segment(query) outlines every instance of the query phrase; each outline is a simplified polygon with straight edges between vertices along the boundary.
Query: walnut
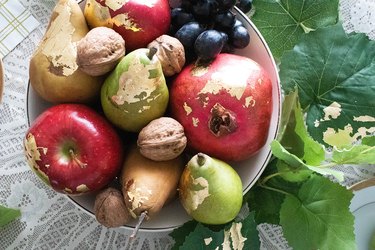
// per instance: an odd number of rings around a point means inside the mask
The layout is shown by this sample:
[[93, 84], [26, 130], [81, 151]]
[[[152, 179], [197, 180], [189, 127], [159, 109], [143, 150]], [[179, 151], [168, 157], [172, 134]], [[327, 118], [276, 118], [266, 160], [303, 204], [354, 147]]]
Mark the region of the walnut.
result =
[[154, 47], [158, 49], [156, 54], [159, 59], [161, 63], [163, 72], [165, 76], [171, 76], [181, 71], [185, 63], [185, 53], [184, 48], [181, 42], [177, 39], [171, 36], [167, 35], [161, 35], [153, 41], [146, 46], [149, 48]]
[[77, 47], [77, 64], [81, 70], [89, 75], [94, 76], [98, 76], [103, 75], [109, 72], [114, 69], [117, 64], [122, 58], [125, 54], [125, 42], [121, 35], [116, 32], [112, 29], [105, 27], [96, 27], [89, 31], [84, 38], [79, 41]]
[[124, 199], [122, 194], [119, 190], [110, 187], [103, 190], [97, 194], [94, 205], [94, 210], [97, 221], [101, 224], [109, 228], [122, 226], [129, 221], [131, 217], [126, 207]]
[[184, 150], [186, 146], [187, 139], [184, 133], [184, 128], [179, 122], [172, 118], [168, 117], [162, 117], [152, 121], [139, 132], [137, 143], [141, 154], [145, 157], [155, 161], [165, 161], [169, 160], [174, 159], [180, 155]]

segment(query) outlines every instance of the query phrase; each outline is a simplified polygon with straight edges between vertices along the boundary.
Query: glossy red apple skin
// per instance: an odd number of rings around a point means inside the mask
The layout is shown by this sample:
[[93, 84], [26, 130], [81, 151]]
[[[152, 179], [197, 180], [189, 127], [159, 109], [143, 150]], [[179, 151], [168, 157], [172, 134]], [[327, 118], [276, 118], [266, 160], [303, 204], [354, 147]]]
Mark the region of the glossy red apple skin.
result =
[[60, 104], [51, 107], [38, 116], [26, 133], [24, 144], [26, 157], [29, 165], [36, 174], [49, 185], [58, 192], [74, 195], [89, 193], [102, 189], [104, 187], [115, 178], [119, 171], [123, 160], [123, 146], [119, 136], [110, 123], [92, 109], [82, 104]]
[[[194, 151], [201, 152], [225, 161], [241, 161], [249, 158], [258, 152], [266, 142], [268, 134], [272, 112], [272, 83], [267, 73], [259, 64], [248, 58], [232, 54], [219, 54], [210, 64], [198, 67], [193, 63], [185, 67], [173, 81], [170, 90], [170, 109], [172, 116], [182, 124], [188, 141], [188, 148]], [[230, 126], [223, 126], [221, 132], [214, 134], [211, 124], [214, 110], [219, 108], [223, 108], [231, 115], [233, 122]]]
[[[129, 52], [139, 48], [145, 48], [152, 41], [163, 34], [167, 33], [169, 29], [171, 21], [170, 8], [168, 0], [134, 0], [122, 1], [124, 2], [120, 8], [119, 5], [108, 4], [109, 0], [88, 0], [91, 4], [86, 4], [85, 11], [85, 17], [90, 27], [95, 27], [99, 25], [104, 25], [113, 29], [123, 37], [125, 41], [126, 51]], [[98, 20], [99, 18], [95, 10], [100, 8], [105, 8], [105, 13], [109, 13], [109, 16], [102, 15], [102, 20]], [[94, 1], [100, 4], [93, 4]]]

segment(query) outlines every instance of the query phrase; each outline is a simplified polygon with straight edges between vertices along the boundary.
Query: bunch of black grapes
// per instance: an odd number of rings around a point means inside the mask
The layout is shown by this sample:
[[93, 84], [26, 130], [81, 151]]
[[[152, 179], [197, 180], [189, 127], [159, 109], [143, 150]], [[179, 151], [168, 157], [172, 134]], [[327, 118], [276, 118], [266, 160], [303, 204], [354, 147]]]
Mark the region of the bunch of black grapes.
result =
[[250, 41], [249, 33], [242, 23], [237, 18], [233, 11], [235, 5], [241, 10], [246, 13], [250, 11], [252, 6], [252, 0], [182, 0], [180, 6], [171, 9], [171, 14], [172, 20], [170, 33], [179, 40], [184, 46], [187, 59], [193, 59], [198, 58], [203, 61], [208, 61], [214, 59], [219, 53], [224, 52], [231, 53], [235, 49], [241, 49], [246, 47]]

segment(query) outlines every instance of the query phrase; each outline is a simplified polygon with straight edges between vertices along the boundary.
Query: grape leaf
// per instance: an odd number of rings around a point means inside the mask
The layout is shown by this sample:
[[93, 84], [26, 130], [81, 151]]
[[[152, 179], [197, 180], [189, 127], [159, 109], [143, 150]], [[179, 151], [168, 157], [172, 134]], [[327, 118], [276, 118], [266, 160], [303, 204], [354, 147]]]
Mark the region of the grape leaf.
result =
[[309, 178], [310, 176], [313, 172], [312, 170], [306, 168], [302, 169], [294, 170], [290, 168], [288, 164], [281, 160], [280, 159], [277, 163], [277, 167], [281, 178], [282, 178], [287, 181], [292, 182], [302, 182]]
[[338, 164], [375, 164], [375, 146], [361, 145], [351, 145], [353, 146], [349, 146], [340, 148], [336, 148], [336, 147], [333, 149], [332, 158], [333, 161]]
[[364, 137], [362, 140], [362, 144], [364, 145], [371, 146], [375, 146], [375, 136], [366, 136], [368, 137]]
[[4, 206], [0, 205], [0, 227], [2, 227], [14, 220], [20, 216], [21, 216], [21, 213], [19, 209], [8, 208]]
[[175, 241], [173, 246], [172, 249], [176, 250], [184, 243], [186, 236], [192, 232], [197, 226], [198, 222], [194, 220], [192, 220], [185, 223], [181, 226], [175, 229], [169, 234], [174, 240]]
[[[257, 185], [253, 186], [246, 194], [244, 197], [244, 201], [246, 201], [248, 205], [250, 210], [255, 212], [254, 218], [257, 224], [266, 223], [275, 224], [279, 224], [279, 213], [281, 205], [284, 200], [285, 194], [269, 190], [262, 187], [258, 184], [265, 178], [273, 174], [277, 171], [276, 164], [278, 159], [273, 159], [275, 160], [270, 161], [263, 173], [260, 180], [258, 180]], [[274, 182], [276, 178], [273, 178], [268, 181], [270, 182]], [[273, 185], [268, 183], [266, 184]]]
[[308, 34], [302, 35], [300, 41], [293, 50], [285, 53], [281, 60], [280, 69], [280, 77], [283, 88], [287, 94], [298, 86], [301, 106], [307, 113], [306, 121], [310, 135], [319, 142], [326, 145], [337, 146], [346, 145], [364, 136], [375, 132], [375, 84], [375, 41], [371, 41], [363, 34], [356, 34], [348, 36], [344, 31], [342, 25], [339, 23], [330, 27], [322, 28]]
[[280, 128], [279, 132], [277, 136], [277, 140], [279, 141], [283, 138], [288, 125], [291, 119], [291, 117], [294, 112], [294, 108], [295, 108], [298, 97], [298, 90], [296, 87], [295, 90], [290, 92], [289, 94], [284, 96], [284, 99], [282, 105], [282, 111], [281, 115]]
[[344, 173], [341, 172], [333, 169], [332, 168], [328, 168], [316, 166], [312, 166], [305, 163], [300, 159], [296, 156], [287, 151], [278, 141], [275, 140], [271, 142], [271, 149], [274, 156], [281, 160], [282, 160], [288, 164], [292, 169], [298, 170], [302, 170], [309, 169], [323, 175], [330, 175], [334, 176], [337, 180], [341, 182], [344, 181]]
[[186, 237], [184, 243], [177, 249], [181, 250], [202, 249], [213, 250], [220, 246], [224, 240], [224, 235], [223, 231], [216, 232], [212, 230], [200, 223], [198, 223], [194, 230]]
[[[255, 214], [254, 212], [250, 212], [250, 213], [244, 220], [238, 221], [242, 223], [241, 234], [247, 239], [244, 243], [244, 247], [242, 249], [256, 250], [260, 249], [260, 246], [259, 233], [257, 230], [257, 225], [254, 218]], [[231, 248], [240, 250], [242, 248]], [[237, 245], [233, 245], [231, 246], [235, 246]]]
[[274, 224], [279, 224], [279, 213], [280, 209], [285, 197], [285, 195], [277, 192], [262, 188], [263, 187], [255, 186], [249, 190], [248, 195], [249, 195], [247, 199], [250, 209], [256, 213], [254, 218], [257, 224], [265, 223]]
[[[308, 134], [304, 119], [304, 115], [299, 102], [298, 94], [298, 90], [295, 90], [285, 97], [284, 103], [292, 103], [287, 106], [289, 110], [289, 105], [293, 108], [289, 114], [289, 119], [287, 124], [285, 128], [283, 136], [280, 142], [290, 153], [295, 155], [306, 163], [315, 166], [320, 165], [325, 158], [325, 152], [323, 146], [319, 143], [313, 140], [309, 134]], [[292, 101], [288, 100], [292, 98]], [[283, 107], [284, 110], [284, 104]]]
[[282, 56], [283, 52], [292, 49], [299, 39], [302, 34], [307, 33], [320, 27], [323, 27], [335, 24], [338, 19], [338, 0], [333, 0], [329, 1], [323, 0], [254, 0], [253, 3], [255, 9], [255, 13], [251, 17], [251, 19], [263, 35], [269, 46], [275, 58], [278, 59]]
[[314, 249], [329, 250], [333, 249], [348, 250], [356, 249], [354, 231], [354, 217], [350, 211], [349, 206], [353, 193], [344, 187], [321, 176], [315, 174], [304, 183], [299, 191], [298, 196], [291, 195], [286, 197], [280, 211], [280, 223], [283, 229], [284, 234], [290, 245], [294, 250], [303, 249]]
[[[276, 166], [280, 161], [277, 159], [273, 159], [267, 166], [261, 177], [258, 181], [256, 185], [249, 190], [249, 192], [245, 195], [244, 200], [247, 201], [250, 210], [255, 212], [255, 220], [257, 224], [265, 223], [274, 224], [279, 224], [280, 214], [279, 216], [280, 209], [285, 197], [285, 193], [293, 194], [297, 195], [299, 189], [301, 184], [299, 183], [292, 183], [274, 175], [274, 174], [278, 174], [278, 170]], [[271, 178], [267, 177], [274, 176]]]
[[[222, 229], [218, 231], [213, 230], [210, 226], [203, 225], [202, 223], [197, 223], [194, 229], [184, 240], [183, 244], [177, 248], [174, 245], [173, 249], [187, 250], [196, 249], [208, 250], [225, 249], [243, 249], [256, 250], [260, 249], [260, 243], [256, 226], [257, 226], [254, 220], [254, 214], [252, 211], [247, 217], [242, 220], [235, 220], [234, 222], [223, 225], [214, 226]], [[190, 223], [187, 225], [191, 226], [194, 224]]]

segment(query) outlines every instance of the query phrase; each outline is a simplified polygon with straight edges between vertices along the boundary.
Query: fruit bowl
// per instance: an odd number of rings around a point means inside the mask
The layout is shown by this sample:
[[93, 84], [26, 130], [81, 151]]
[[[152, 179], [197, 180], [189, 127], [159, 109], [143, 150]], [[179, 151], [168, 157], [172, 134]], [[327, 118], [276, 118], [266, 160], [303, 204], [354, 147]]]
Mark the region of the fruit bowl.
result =
[[[276, 138], [279, 128], [281, 112], [281, 95], [279, 78], [278, 74], [278, 70], [272, 55], [263, 37], [248, 17], [236, 7], [234, 10], [237, 17], [247, 29], [251, 38], [250, 44], [246, 48], [235, 51], [235, 53], [252, 59], [261, 65], [268, 73], [272, 82], [273, 88], [272, 96], [273, 100], [273, 108], [268, 137], [266, 143], [257, 154], [253, 156], [249, 159], [241, 162], [237, 162], [232, 165], [238, 173], [241, 178], [243, 185], [243, 192], [246, 193], [256, 182], [264, 170], [271, 156], [270, 143]], [[164, 207], [161, 212], [157, 217], [143, 223], [139, 231], [160, 232], [168, 232], [188, 221], [192, 219], [187, 214], [177, 199]], [[35, 120], [38, 115], [52, 105], [40, 98], [29, 85], [27, 91], [27, 99], [26, 103], [27, 117], [29, 125]], [[95, 194], [90, 195], [74, 196], [68, 196], [77, 206], [92, 216], [94, 216], [93, 209]], [[135, 226], [136, 222], [135, 220], [122, 227], [127, 230], [132, 230]], [[80, 4], [83, 9], [84, 4], [84, 0]]]

